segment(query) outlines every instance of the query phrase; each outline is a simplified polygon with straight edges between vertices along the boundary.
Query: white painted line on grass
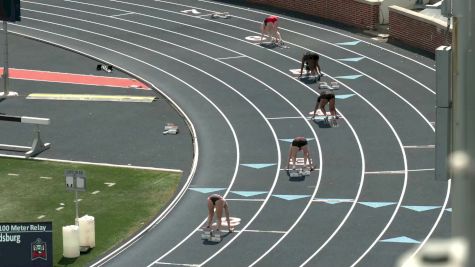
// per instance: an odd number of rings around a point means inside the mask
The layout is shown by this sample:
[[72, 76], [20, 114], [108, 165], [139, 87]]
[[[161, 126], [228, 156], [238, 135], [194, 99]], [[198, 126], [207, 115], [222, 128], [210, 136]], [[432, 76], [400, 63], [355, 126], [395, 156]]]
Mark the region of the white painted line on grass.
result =
[[57, 211], [59, 211], [63, 209], [65, 207], [60, 207], [56, 208]]
[[101, 191], [98, 190], [91, 193], [92, 194], [94, 195], [99, 193]]
[[42, 176], [38, 178], [40, 178], [41, 179], [50, 180], [53, 178], [51, 177]]
[[41, 219], [45, 217], [45, 215], [41, 215], [37, 217], [37, 219]]
[[103, 183], [109, 187], [111, 187], [115, 185], [117, 183], [108, 182]]
[[13, 173], [8, 173], [8, 176], [19, 176], [19, 174]]

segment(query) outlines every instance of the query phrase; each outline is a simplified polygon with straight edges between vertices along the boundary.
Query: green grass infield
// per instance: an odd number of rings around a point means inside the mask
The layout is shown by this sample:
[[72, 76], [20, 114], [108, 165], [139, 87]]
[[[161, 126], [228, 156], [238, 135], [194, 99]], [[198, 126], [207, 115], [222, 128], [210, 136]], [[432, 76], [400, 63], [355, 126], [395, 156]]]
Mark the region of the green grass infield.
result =
[[[181, 173], [139, 169], [46, 161], [4, 158], [0, 158], [0, 216], [0, 222], [30, 222], [53, 221], [53, 258], [54, 266], [86, 266], [102, 254], [120, 243], [136, 232], [158, 215], [174, 194], [181, 178]], [[87, 192], [79, 192], [79, 217], [86, 214], [95, 217], [96, 247], [75, 259], [69, 259], [63, 258], [62, 237], [62, 226], [75, 224], [75, 205], [74, 201], [75, 193], [66, 191], [64, 174], [66, 170], [82, 170], [86, 173], [87, 181]]]

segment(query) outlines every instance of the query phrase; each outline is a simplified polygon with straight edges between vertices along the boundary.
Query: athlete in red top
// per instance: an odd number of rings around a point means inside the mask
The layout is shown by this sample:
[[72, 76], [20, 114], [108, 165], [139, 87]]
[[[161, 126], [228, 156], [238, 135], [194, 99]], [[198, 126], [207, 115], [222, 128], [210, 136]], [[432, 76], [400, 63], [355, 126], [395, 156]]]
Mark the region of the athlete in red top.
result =
[[270, 37], [272, 42], [274, 42], [278, 43], [282, 41], [280, 33], [278, 30], [278, 24], [279, 18], [276, 16], [272, 15], [265, 18], [262, 26], [261, 27], [261, 38], [260, 43], [262, 43], [263, 38], [265, 33], [266, 34]]

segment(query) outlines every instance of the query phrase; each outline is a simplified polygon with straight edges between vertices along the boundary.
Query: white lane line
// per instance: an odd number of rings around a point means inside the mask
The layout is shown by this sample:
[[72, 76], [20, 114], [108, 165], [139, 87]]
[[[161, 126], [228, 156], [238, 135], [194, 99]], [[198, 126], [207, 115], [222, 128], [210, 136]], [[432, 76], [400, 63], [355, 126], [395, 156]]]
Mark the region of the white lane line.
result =
[[127, 15], [136, 14], [135, 12], [126, 12], [128, 13], [124, 13], [115, 15], [111, 15], [108, 17], [116, 17], [123, 16]]
[[[282, 16], [278, 16], [284, 20], [295, 22], [295, 23], [319, 29], [350, 38], [351, 39], [357, 40], [380, 49], [397, 55], [408, 60], [412, 61], [412, 62], [427, 68], [435, 72], [435, 69], [416, 60], [410, 57], [401, 54], [378, 45], [368, 42], [363, 39], [359, 39], [353, 36], [348, 35], [340, 32], [325, 28], [311, 24], [296, 20], [294, 18]], [[268, 16], [273, 14], [266, 13], [255, 10], [241, 7], [233, 5], [203, 0], [198, 0], [196, 1], [212, 4], [224, 6], [229, 7], [236, 9], [244, 10], [247, 12], [251, 12]], [[354, 53], [354, 51], [350, 51]], [[239, 18], [241, 17], [236, 17]]]
[[252, 202], [258, 202], [265, 201], [265, 199], [232, 199], [226, 198], [226, 201], [242, 201], [247, 202], [245, 201]]
[[[370, 174], [368, 175], [375, 174], [403, 174], [406, 172], [403, 170], [397, 170], [393, 171], [377, 171], [365, 172], [365, 174]], [[429, 171], [433, 171], [436, 169], [432, 168], [428, 168], [426, 169], [415, 169], [407, 170], [407, 172], [420, 172]]]
[[271, 120], [276, 120], [291, 119], [303, 119], [300, 117], [271, 117], [266, 119]]
[[263, 230], [253, 230], [247, 229], [241, 232], [243, 232], [261, 233], [265, 233], [280, 234], [285, 234], [289, 231], [279, 231]]
[[404, 146], [404, 148], [411, 149], [417, 149], [421, 148], [419, 149], [430, 148], [435, 148], [435, 145], [416, 145], [412, 146]]
[[197, 266], [199, 265], [193, 264], [186, 264], [178, 263], [162, 262], [157, 262], [154, 264], [160, 265], [164, 265], [179, 266]]
[[[176, 195], [176, 196], [164, 210], [148, 225], [140, 232], [133, 236], [127, 241], [109, 254], [104, 256], [92, 265], [90, 266], [93, 267], [107, 263], [114, 257], [140, 240], [144, 235], [144, 233], [148, 231], [165, 219], [176, 206], [186, 193], [193, 179], [197, 169], [199, 154], [198, 138], [197, 137], [196, 128], [189, 117], [177, 103], [162, 91], [142, 77], [127, 70], [122, 70], [125, 72], [135, 77], [149, 85], [163, 96], [169, 101], [185, 120], [191, 132], [191, 137], [194, 151], [194, 155], [189, 175], [182, 188]], [[137, 169], [171, 171], [182, 173], [182, 170], [176, 170], [160, 168], [134, 166], [128, 165], [120, 165], [88, 162], [61, 160], [57, 159], [39, 158], [35, 157], [34, 160], [38, 160], [76, 163], [96, 165], [121, 167]], [[71, 51], [97, 59], [98, 61], [108, 63], [108, 61], [99, 57], [78, 50], [74, 48], [57, 43], [53, 44]], [[37, 40], [40, 40], [46, 43], [53, 43], [49, 40], [10, 30], [11, 32]], [[0, 154], [1, 157], [25, 158], [20, 156], [14, 156], [6, 154]], [[57, 35], [58, 34], [38, 29], [24, 26], [24, 27]], [[150, 64], [134, 58], [133, 59], [152, 67], [154, 66]], [[165, 71], [165, 73], [183, 82], [184, 81]], [[77, 41], [83, 41], [78, 39], [74, 38]]]
[[225, 57], [221, 58], [217, 58], [215, 59], [221, 60], [232, 59], [241, 58], [245, 58], [248, 56], [244, 55], [238, 55], [240, 56]]

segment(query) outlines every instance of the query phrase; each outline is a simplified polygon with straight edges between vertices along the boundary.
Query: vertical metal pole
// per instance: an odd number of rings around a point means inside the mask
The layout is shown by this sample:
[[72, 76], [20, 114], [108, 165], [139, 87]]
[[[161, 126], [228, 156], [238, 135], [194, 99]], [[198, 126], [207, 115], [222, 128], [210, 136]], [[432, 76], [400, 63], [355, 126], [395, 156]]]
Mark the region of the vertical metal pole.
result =
[[454, 61], [453, 68], [453, 102], [452, 125], [452, 138], [453, 150], [460, 156], [457, 160], [453, 161], [451, 167], [453, 180], [452, 203], [453, 212], [452, 217], [452, 235], [455, 237], [461, 237], [466, 238], [469, 244], [469, 258], [466, 266], [475, 266], [475, 226], [475, 173], [474, 169], [475, 163], [475, 53], [475, 9], [473, 0], [458, 0], [452, 2], [454, 19], [453, 44], [454, 52], [453, 57]]
[[9, 92], [9, 80], [8, 61], [8, 34], [7, 25], [8, 25], [7, 21], [3, 21], [3, 27], [5, 34], [5, 38], [4, 61], [4, 65], [3, 74], [2, 79], [3, 77], [4, 92], [3, 96], [6, 97], [8, 96]]

